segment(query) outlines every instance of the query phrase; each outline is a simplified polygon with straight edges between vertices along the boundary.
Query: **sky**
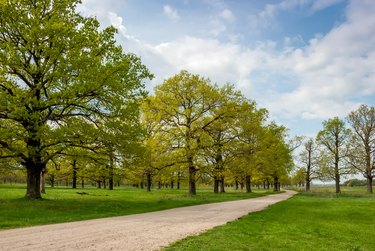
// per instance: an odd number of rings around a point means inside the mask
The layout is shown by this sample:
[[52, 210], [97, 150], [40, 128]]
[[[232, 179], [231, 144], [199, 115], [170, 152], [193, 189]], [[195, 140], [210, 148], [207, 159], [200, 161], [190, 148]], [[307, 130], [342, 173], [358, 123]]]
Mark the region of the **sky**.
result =
[[315, 137], [317, 132], [322, 129], [322, 121], [337, 116], [344, 119], [349, 112], [364, 104], [375, 106], [375, 0], [369, 0], [84, 0], [77, 10], [84, 16], [95, 16], [104, 28], [110, 24], [118, 29], [117, 42], [123, 46], [125, 52], [137, 54], [156, 77], [145, 86], [152, 93], [153, 87], [183, 70], [203, 76], [220, 85], [232, 82], [248, 98], [256, 101], [258, 107], [267, 108], [270, 113], [270, 119], [289, 128], [291, 135], [300, 135]]

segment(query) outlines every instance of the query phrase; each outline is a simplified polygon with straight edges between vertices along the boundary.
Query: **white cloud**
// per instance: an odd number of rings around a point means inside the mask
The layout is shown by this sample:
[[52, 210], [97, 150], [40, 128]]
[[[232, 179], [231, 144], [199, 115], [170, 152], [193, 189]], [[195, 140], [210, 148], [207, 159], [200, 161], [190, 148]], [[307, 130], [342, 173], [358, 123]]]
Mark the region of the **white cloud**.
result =
[[275, 4], [266, 4], [263, 10], [258, 13], [254, 15], [249, 16], [250, 23], [253, 28], [269, 27], [275, 24], [275, 20], [280, 12], [289, 11], [298, 8], [306, 8], [313, 13], [327, 8], [338, 3], [344, 0], [284, 0], [280, 2]]
[[369, 1], [352, 1], [348, 9], [346, 22], [333, 29], [323, 37], [312, 39], [306, 47], [298, 49], [281, 56], [280, 67], [292, 72], [298, 77], [299, 87], [289, 92], [276, 94], [272, 97], [264, 101], [272, 111], [292, 117], [299, 116], [308, 119], [318, 118], [323, 119], [334, 116], [345, 116], [348, 111], [358, 106], [356, 99], [375, 94], [375, 45], [375, 17], [371, 13], [375, 12], [375, 2]]
[[173, 20], [178, 20], [180, 18], [177, 10], [172, 8], [170, 5], [164, 5], [163, 10], [164, 10], [164, 14], [169, 18]]
[[312, 4], [311, 8], [313, 12], [318, 11], [324, 9], [331, 6], [339, 3], [343, 1], [344, 0], [315, 0]]
[[219, 15], [222, 19], [229, 21], [233, 21], [235, 20], [235, 16], [233, 15], [232, 11], [226, 8], [227, 9], [222, 10]]
[[118, 29], [119, 32], [125, 37], [127, 29], [123, 23], [123, 18], [119, 16], [116, 12], [120, 7], [124, 5], [125, 1], [107, 0], [106, 1], [100, 0], [83, 0], [81, 5], [78, 6], [78, 11], [82, 13], [85, 16], [94, 16], [100, 21], [101, 27], [105, 27], [111, 25]]
[[118, 29], [120, 33], [124, 36], [126, 36], [126, 32], [127, 30], [124, 24], [123, 23], [123, 19], [115, 13], [111, 12], [109, 12], [109, 20], [111, 24], [112, 25], [117, 29]]
[[[346, 21], [325, 34], [305, 42], [298, 36], [285, 39], [285, 50], [276, 53], [276, 44], [271, 41], [258, 43], [253, 49], [234, 43], [223, 43], [216, 39], [212, 39], [189, 36], [156, 44], [151, 44], [144, 41], [140, 41], [127, 36], [124, 45], [126, 49], [140, 55], [143, 61], [156, 76], [151, 85], [160, 84], [165, 79], [177, 73], [182, 69], [208, 77], [215, 82], [221, 83], [230, 82], [235, 84], [249, 97], [255, 98], [261, 105], [267, 107], [274, 118], [313, 119], [325, 119], [335, 116], [345, 116], [348, 111], [358, 106], [358, 100], [375, 94], [375, 32], [375, 5], [373, 0], [353, 0], [347, 8]], [[277, 5], [270, 5], [266, 7], [262, 15], [266, 18], [276, 17], [279, 11], [297, 7], [303, 5], [318, 10], [334, 4], [339, 1], [320, 0], [316, 1], [308, 0], [286, 0]], [[100, 21], [110, 23], [118, 27], [123, 26], [123, 20], [115, 13], [116, 9], [102, 7], [98, 5], [96, 10], [91, 8], [87, 13], [96, 13]], [[212, 28], [217, 28], [217, 35], [226, 31], [225, 21], [231, 20], [231, 14], [224, 12], [225, 8], [221, 8], [216, 17], [217, 23], [210, 23]], [[265, 76], [256, 76], [258, 71], [263, 72]], [[92, 2], [95, 0], [87, 0], [83, 2]], [[290, 83], [289, 90], [285, 87]], [[96, 0], [97, 4], [103, 0]]]

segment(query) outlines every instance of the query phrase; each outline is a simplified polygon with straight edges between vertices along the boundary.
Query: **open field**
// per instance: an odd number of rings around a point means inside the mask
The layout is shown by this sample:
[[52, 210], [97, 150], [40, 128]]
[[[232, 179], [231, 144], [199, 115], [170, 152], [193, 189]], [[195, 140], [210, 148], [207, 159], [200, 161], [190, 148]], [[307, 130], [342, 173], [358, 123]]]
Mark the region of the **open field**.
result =
[[201, 235], [187, 238], [171, 246], [166, 250], [294, 250], [369, 250], [375, 250], [375, 195], [369, 195], [357, 188], [344, 188], [343, 194], [335, 195], [330, 188], [315, 188], [312, 193], [301, 193], [288, 200], [274, 205], [263, 211], [250, 214], [224, 226], [215, 228]]
[[28, 200], [24, 198], [25, 190], [25, 186], [21, 185], [0, 185], [0, 229], [4, 229], [38, 225], [82, 220], [114, 216], [134, 214], [192, 205], [257, 197], [273, 193], [269, 191], [257, 190], [253, 193], [249, 194], [242, 192], [230, 190], [224, 194], [214, 194], [211, 190], [205, 189], [198, 190], [198, 194], [193, 197], [188, 196], [185, 189], [177, 190], [165, 189], [155, 190], [150, 193], [140, 189], [130, 187], [122, 188], [118, 188], [112, 191], [103, 189], [89, 188], [85, 189], [55, 188], [48, 188], [43, 200]]

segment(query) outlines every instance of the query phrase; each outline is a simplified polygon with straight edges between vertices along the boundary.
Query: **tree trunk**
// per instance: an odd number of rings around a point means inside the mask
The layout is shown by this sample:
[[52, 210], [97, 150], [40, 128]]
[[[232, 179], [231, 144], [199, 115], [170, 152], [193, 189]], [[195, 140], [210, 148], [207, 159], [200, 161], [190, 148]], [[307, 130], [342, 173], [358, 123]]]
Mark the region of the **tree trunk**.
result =
[[235, 190], [238, 190], [239, 186], [238, 180], [236, 178], [235, 183]]
[[251, 189], [251, 179], [250, 175], [246, 175], [245, 179], [246, 185], [246, 192], [248, 193], [252, 192]]
[[172, 190], [174, 187], [174, 180], [171, 180], [171, 184], [170, 185]]
[[46, 163], [42, 161], [41, 152], [41, 142], [38, 135], [37, 126], [29, 124], [27, 129], [29, 136], [27, 140], [27, 149], [34, 149], [28, 152], [28, 158], [24, 160], [24, 165], [27, 171], [27, 186], [26, 193], [25, 197], [31, 199], [41, 199], [41, 172], [46, 169]]
[[369, 193], [373, 193], [372, 185], [373, 181], [373, 178], [371, 176], [367, 176], [367, 192]]
[[33, 199], [41, 199], [40, 183], [41, 175], [41, 168], [37, 168], [32, 166], [27, 168], [27, 185], [26, 198]]
[[161, 189], [161, 181], [158, 181], [158, 189]]
[[180, 187], [180, 172], [178, 172], [177, 175], [177, 188], [179, 191]]
[[113, 190], [113, 186], [114, 182], [113, 183], [114, 175], [114, 166], [113, 161], [114, 163], [113, 158], [114, 158], [111, 154], [111, 157], [109, 158], [111, 158], [109, 167], [108, 188], [109, 190]]
[[101, 181], [97, 181], [97, 188], [101, 189]]
[[190, 165], [189, 168], [189, 195], [196, 195], [196, 179], [195, 181], [196, 170], [194, 166], [192, 165]]
[[224, 175], [221, 176], [220, 185], [220, 191], [221, 193], [225, 193], [225, 179]]
[[219, 191], [219, 181], [217, 177], [218, 176], [214, 176], [214, 193], [218, 193]]
[[83, 190], [84, 186], [84, 179], [82, 177], [81, 182], [81, 187]]
[[338, 172], [338, 170], [336, 170], [335, 173], [335, 183], [336, 193], [341, 193], [340, 182], [340, 176]]
[[49, 181], [50, 179], [50, 184], [53, 189], [55, 183], [55, 179], [54, 175], [51, 175]]
[[151, 173], [147, 172], [146, 175], [146, 182], [147, 192], [151, 192], [151, 188], [152, 180]]
[[46, 168], [43, 168], [41, 172], [41, 175], [40, 188], [41, 193], [45, 194], [46, 193], [45, 190], [45, 175], [47, 171]]
[[310, 191], [311, 189], [310, 183], [310, 179], [309, 175], [307, 175], [306, 180], [306, 191]]
[[108, 189], [111, 190], [113, 190], [114, 186], [113, 177], [113, 175], [109, 177], [108, 185]]
[[76, 160], [73, 160], [72, 165], [72, 172], [73, 170], [72, 177], [72, 188], [75, 189], [77, 188], [77, 171], [76, 164]]
[[276, 176], [274, 179], [274, 192], [280, 191], [280, 189], [278, 179]]

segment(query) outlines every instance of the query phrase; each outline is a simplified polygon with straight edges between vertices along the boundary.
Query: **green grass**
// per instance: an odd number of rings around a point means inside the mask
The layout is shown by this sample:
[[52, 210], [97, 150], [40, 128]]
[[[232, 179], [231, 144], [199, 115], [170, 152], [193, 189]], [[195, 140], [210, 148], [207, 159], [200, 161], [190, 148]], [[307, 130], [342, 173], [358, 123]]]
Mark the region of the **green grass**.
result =
[[336, 195], [326, 188], [322, 188], [309, 193], [301, 193], [288, 200], [274, 205], [263, 211], [250, 214], [240, 219], [223, 226], [217, 227], [201, 235], [187, 238], [170, 246], [165, 250], [203, 250], [207, 251], [214, 250], [262, 250], [266, 251], [273, 250], [330, 250], [371, 251], [375, 250], [375, 195], [369, 195], [358, 189], [352, 189], [340, 195]]
[[[0, 185], [0, 229], [15, 228], [20, 227], [65, 222], [132, 214], [161, 210], [170, 208], [215, 202], [251, 198], [261, 196], [272, 193], [269, 191], [256, 191], [255, 193], [247, 194], [243, 192], [230, 191], [224, 194], [214, 194], [211, 190], [201, 189], [197, 191], [198, 195], [192, 197], [187, 195], [187, 190], [173, 190], [169, 189], [155, 190], [148, 194], [145, 190], [130, 187], [124, 188], [117, 188], [112, 191], [102, 189], [90, 188], [82, 190], [77, 188], [76, 190], [65, 188], [47, 188], [47, 193], [43, 196], [44, 200], [28, 200], [24, 198], [25, 192], [25, 185]], [[77, 193], [87, 193], [82, 195]]]

